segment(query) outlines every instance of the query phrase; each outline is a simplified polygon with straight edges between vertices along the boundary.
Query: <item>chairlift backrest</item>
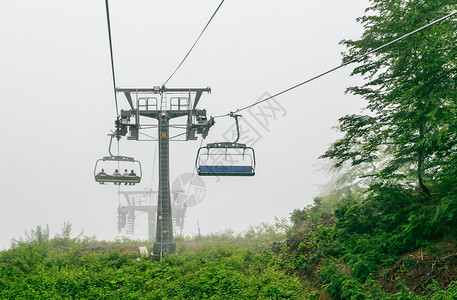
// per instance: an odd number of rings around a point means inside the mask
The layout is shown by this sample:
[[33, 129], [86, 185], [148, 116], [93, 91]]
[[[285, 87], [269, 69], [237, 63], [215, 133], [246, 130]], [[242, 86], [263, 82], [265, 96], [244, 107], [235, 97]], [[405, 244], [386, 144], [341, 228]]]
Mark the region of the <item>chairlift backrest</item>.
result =
[[[248, 147], [244, 144], [224, 142], [222, 143], [212, 143], [200, 148], [197, 153], [196, 164], [197, 173], [201, 176], [251, 176], [255, 175], [255, 153], [253, 148]], [[240, 158], [240, 160], [233, 159], [235, 156]], [[224, 158], [218, 161], [218, 157], [222, 157]], [[216, 152], [219, 150], [223, 150], [223, 152]], [[206, 156], [206, 160], [202, 158]]]

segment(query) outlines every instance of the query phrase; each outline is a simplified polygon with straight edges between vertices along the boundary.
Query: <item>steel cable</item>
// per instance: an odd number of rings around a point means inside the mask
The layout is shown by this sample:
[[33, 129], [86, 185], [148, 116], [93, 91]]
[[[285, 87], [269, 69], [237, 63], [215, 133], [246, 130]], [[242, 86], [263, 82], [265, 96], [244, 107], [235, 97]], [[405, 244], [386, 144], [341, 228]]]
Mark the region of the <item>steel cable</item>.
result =
[[457, 14], [457, 11], [456, 11], [419, 28], [404, 35], [377, 48], [374, 49], [345, 62], [340, 65], [322, 73], [307, 80], [293, 86], [280, 92], [261, 100], [249, 105], [242, 108], [226, 114], [218, 115], [212, 118], [219, 118], [223, 117], [230, 116], [230, 114], [237, 113], [262, 103], [290, 91], [330, 73], [348, 65], [355, 62], [359, 61], [372, 54], [380, 50], [404, 39], [425, 29], [435, 24], [450, 18]]
[[183, 59], [175, 70], [169, 77], [165, 82], [163, 85], [166, 85], [170, 79], [171, 79], [181, 66], [187, 58], [207, 28], [222, 5], [225, 0], [222, 0], [221, 2], [211, 17], [202, 31], [192, 46]]
[[108, 0], [105, 0], [106, 8], [107, 24], [108, 28], [109, 42], [110, 53], [111, 63], [112, 74], [113, 86], [115, 102], [116, 110], [116, 119], [120, 118], [119, 117], [118, 101], [117, 96], [116, 87], [115, 72], [114, 63], [113, 52], [112, 41], [111, 30], [109, 12], [109, 7]]

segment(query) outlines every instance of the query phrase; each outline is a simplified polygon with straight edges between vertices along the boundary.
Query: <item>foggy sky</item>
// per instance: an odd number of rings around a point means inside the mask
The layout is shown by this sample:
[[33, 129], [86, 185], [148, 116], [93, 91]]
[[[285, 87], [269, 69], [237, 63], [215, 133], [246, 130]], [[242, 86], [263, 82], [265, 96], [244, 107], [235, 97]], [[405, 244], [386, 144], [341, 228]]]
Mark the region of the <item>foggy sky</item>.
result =
[[[0, 83], [2, 94], [3, 139], [0, 152], [1, 168], [0, 249], [8, 248], [13, 237], [24, 236], [24, 231], [48, 225], [52, 235], [59, 233], [65, 222], [72, 223], [74, 233], [110, 240], [118, 238], [117, 227], [118, 188], [114, 186], [100, 186], [93, 179], [95, 161], [108, 153], [108, 133], [113, 129], [116, 116], [113, 92], [104, 1], [84, 0], [75, 1], [59, 0], [18, 0], [0, 2]], [[337, 44], [343, 39], [358, 38], [363, 30], [354, 18], [363, 15], [367, 0], [278, 1], [262, 0], [227, 0], [224, 4], [188, 59], [166, 86], [171, 87], [212, 87], [212, 93], [203, 95], [198, 107], [207, 109], [209, 115], [220, 115], [255, 102], [265, 95], [279, 92], [340, 64], [343, 47]], [[238, 232], [260, 223], [286, 217], [295, 209], [308, 205], [319, 192], [319, 186], [327, 182], [326, 174], [320, 170], [324, 163], [317, 159], [340, 135], [332, 128], [343, 114], [360, 113], [363, 103], [358, 97], [343, 94], [347, 87], [360, 82], [360, 78], [350, 78], [351, 65], [275, 99], [282, 109], [267, 121], [255, 118], [255, 112], [244, 111], [243, 118], [257, 133], [255, 143], [257, 158], [256, 176], [252, 178], [204, 178], [207, 194], [201, 203], [188, 209], [184, 233], [191, 236], [197, 232], [197, 219], [204, 234], [230, 228]], [[149, 87], [161, 85], [173, 71], [189, 49], [219, 3], [207, 0], [179, 1], [111, 0], [110, 4], [117, 87]], [[153, 174], [154, 142], [127, 141], [124, 137], [120, 143], [121, 154], [135, 157], [143, 163], [143, 181], [136, 189], [157, 188], [157, 166]], [[171, 182], [182, 173], [193, 173], [196, 152], [200, 144], [200, 140], [171, 143]], [[229, 118], [217, 119], [204, 143], [222, 140], [234, 122]], [[127, 101], [119, 94], [119, 107], [127, 109]], [[145, 239], [145, 234], [133, 238]]]

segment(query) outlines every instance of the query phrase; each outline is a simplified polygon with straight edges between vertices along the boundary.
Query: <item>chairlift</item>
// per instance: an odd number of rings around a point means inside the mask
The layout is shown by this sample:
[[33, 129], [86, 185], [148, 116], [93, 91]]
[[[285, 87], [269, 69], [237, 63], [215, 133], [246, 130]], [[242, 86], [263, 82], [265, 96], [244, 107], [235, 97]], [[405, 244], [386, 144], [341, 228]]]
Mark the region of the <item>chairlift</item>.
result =
[[255, 176], [255, 153], [254, 149], [238, 142], [240, 135], [238, 121], [239, 116], [232, 113], [229, 115], [234, 118], [235, 118], [237, 131], [237, 139], [233, 142], [225, 142], [211, 143], [198, 149], [196, 161], [196, 167], [198, 175], [203, 176]]
[[[94, 171], [94, 175], [95, 181], [101, 184], [109, 183], [113, 183], [116, 185], [134, 185], [141, 182], [142, 172], [141, 163], [137, 160], [131, 157], [123, 156], [115, 156], [111, 154], [111, 146], [112, 140], [114, 135], [111, 135], [109, 150], [110, 156], [106, 156], [102, 158], [97, 160], [95, 166]], [[122, 170], [126, 170], [123, 173]], [[113, 172], [110, 174], [108, 173]]]

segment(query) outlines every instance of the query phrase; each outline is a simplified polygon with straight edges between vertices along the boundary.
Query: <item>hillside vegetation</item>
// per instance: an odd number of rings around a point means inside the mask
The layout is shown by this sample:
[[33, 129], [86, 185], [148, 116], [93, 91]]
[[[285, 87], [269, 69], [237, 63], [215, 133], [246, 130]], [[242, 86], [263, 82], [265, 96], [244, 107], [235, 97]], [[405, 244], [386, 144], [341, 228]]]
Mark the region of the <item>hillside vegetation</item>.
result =
[[10, 250], [0, 252], [0, 299], [200, 299], [204, 298], [221, 299], [277, 299], [281, 298], [304, 299], [304, 290], [298, 277], [287, 273], [280, 260], [270, 249], [267, 242], [279, 237], [270, 227], [269, 234], [251, 230], [245, 238], [233, 236], [230, 232], [194, 239], [178, 241], [179, 255], [169, 255], [159, 262], [153, 262], [139, 254], [138, 246], [144, 246], [144, 243], [127, 240], [112, 242], [102, 242], [87, 238], [70, 238], [70, 227], [67, 223], [62, 234], [50, 239], [48, 231], [39, 227], [27, 234], [26, 238], [14, 241]]
[[[380, 230], [369, 233], [359, 230], [366, 219], [363, 211], [358, 210], [356, 205], [343, 200], [333, 214], [328, 199], [317, 198], [314, 205], [295, 211], [292, 216], [293, 225], [289, 226], [283, 221], [273, 225], [263, 224], [236, 236], [230, 231], [193, 238], [178, 238], [179, 255], [168, 255], [161, 261], [152, 262], [146, 257], [140, 255], [138, 248], [148, 243], [126, 239], [113, 242], [98, 241], [85, 237], [70, 238], [71, 226], [66, 224], [61, 234], [50, 239], [48, 230], [40, 227], [27, 233], [26, 237], [13, 241], [11, 249], [0, 252], [0, 299], [456, 299], [457, 293], [457, 254], [454, 240], [445, 239], [439, 243], [418, 238], [408, 230], [391, 232]], [[408, 240], [423, 241], [409, 245]]]

